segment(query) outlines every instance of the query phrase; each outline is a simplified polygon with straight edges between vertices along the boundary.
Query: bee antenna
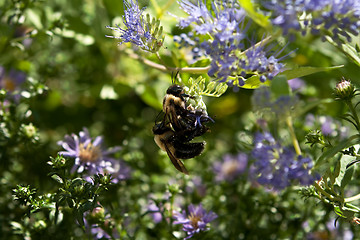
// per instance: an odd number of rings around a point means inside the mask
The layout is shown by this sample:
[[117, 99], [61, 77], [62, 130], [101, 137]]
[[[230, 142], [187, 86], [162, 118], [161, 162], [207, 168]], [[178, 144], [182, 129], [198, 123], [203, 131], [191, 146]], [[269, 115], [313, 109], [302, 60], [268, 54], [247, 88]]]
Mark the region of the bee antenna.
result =
[[178, 79], [179, 74], [179, 70], [178, 70], [175, 75], [174, 77], [174, 73], [173, 71], [171, 77], [172, 79], [172, 84], [175, 84], [177, 77]]

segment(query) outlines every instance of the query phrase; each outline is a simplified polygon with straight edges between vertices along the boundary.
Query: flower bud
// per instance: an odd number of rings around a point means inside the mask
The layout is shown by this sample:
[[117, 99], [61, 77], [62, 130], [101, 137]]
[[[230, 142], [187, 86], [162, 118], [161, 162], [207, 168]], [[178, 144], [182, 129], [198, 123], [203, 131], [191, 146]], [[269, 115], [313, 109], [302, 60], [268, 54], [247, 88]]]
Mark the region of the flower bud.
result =
[[22, 128], [23, 132], [26, 137], [30, 139], [31, 138], [35, 137], [37, 133], [37, 130], [35, 126], [31, 123], [27, 125], [24, 125], [23, 123]]
[[335, 92], [336, 100], [348, 100], [352, 99], [355, 95], [355, 90], [356, 92], [354, 85], [349, 81], [344, 78], [342, 78], [342, 80], [336, 85]]

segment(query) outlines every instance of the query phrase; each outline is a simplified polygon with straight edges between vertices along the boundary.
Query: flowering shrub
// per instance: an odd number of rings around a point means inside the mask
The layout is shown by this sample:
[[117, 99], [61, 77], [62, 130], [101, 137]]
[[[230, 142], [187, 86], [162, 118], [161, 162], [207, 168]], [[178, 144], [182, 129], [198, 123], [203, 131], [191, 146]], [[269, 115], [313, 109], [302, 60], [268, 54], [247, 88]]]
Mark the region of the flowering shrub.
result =
[[360, 58], [359, 36], [360, 26], [360, 5], [358, 0], [322, 1], [181, 0], [177, 2], [163, 0], [141, 1], [129, 0], [105, 1], [15, 1], [5, 0], [0, 5], [0, 217], [0, 239], [355, 239], [360, 233], [360, 196], [358, 184], [360, 127], [358, 95]]

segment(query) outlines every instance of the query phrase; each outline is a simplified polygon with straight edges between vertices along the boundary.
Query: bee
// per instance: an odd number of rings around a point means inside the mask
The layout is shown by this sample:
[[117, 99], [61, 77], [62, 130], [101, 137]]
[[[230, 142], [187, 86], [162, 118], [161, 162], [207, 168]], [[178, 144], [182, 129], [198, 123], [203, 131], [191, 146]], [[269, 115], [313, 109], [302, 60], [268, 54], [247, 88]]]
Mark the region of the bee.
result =
[[189, 142], [201, 132], [193, 131], [192, 128], [184, 130], [180, 132], [176, 132], [170, 127], [162, 122], [157, 124], [153, 127], [154, 139], [159, 148], [166, 152], [175, 168], [181, 172], [185, 174], [189, 174], [181, 159], [189, 159], [199, 155], [203, 152], [206, 142]]
[[163, 112], [165, 113], [164, 120], [170, 122], [175, 130], [181, 130], [184, 128], [181, 124], [179, 120], [180, 118], [185, 117], [188, 113], [186, 102], [185, 98], [188, 97], [188, 98], [192, 98], [192, 96], [185, 94], [184, 89], [180, 86], [175, 84], [170, 86], [167, 90], [166, 94], [163, 99]]
[[163, 106], [164, 118], [160, 123], [156, 123], [153, 129], [154, 139], [157, 145], [164, 151], [166, 151], [172, 163], [176, 169], [188, 175], [188, 172], [181, 159], [189, 159], [199, 155], [203, 152], [206, 142], [191, 142], [194, 138], [202, 135], [209, 131], [209, 129], [205, 124], [210, 121], [214, 122], [214, 120], [208, 116], [204, 110], [200, 109], [195, 109], [191, 106], [187, 105], [186, 98], [193, 98], [193, 97], [185, 93], [183, 88], [179, 85], [173, 84], [167, 89], [166, 94], [163, 100]]

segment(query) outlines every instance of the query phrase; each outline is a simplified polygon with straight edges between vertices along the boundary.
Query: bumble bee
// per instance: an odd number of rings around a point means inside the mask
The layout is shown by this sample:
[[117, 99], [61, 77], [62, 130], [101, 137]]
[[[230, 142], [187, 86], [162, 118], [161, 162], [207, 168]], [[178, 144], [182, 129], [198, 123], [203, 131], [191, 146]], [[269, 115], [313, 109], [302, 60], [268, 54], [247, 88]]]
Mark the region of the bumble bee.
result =
[[180, 132], [176, 132], [172, 130], [169, 126], [164, 125], [164, 122], [162, 122], [157, 124], [153, 127], [154, 139], [157, 145], [164, 151], [166, 151], [172, 163], [176, 169], [185, 174], [189, 174], [188, 171], [180, 159], [189, 159], [199, 155], [204, 151], [205, 142], [189, 142], [199, 133], [191, 130], [185, 130]]
[[172, 127], [176, 130], [180, 130], [184, 128], [180, 123], [179, 120], [182, 117], [186, 116], [186, 115], [188, 111], [187, 109], [185, 97], [189, 97], [192, 98], [192, 96], [185, 94], [183, 89], [181, 86], [174, 84], [168, 88], [165, 96], [163, 100], [163, 111], [165, 114], [164, 121], [169, 121], [172, 125]]
[[156, 123], [153, 129], [154, 139], [157, 145], [164, 151], [166, 151], [175, 168], [181, 172], [187, 174], [189, 173], [180, 159], [187, 159], [195, 157], [201, 154], [204, 150], [205, 142], [191, 142], [194, 138], [202, 135], [209, 131], [209, 128], [204, 124], [210, 121], [214, 122], [214, 120], [208, 116], [204, 110], [200, 109], [194, 109], [193, 107], [186, 104], [186, 98], [193, 98], [192, 96], [185, 94], [184, 90], [181, 86], [174, 84], [169, 87], [163, 100], [163, 107], [164, 117], [162, 122]]

